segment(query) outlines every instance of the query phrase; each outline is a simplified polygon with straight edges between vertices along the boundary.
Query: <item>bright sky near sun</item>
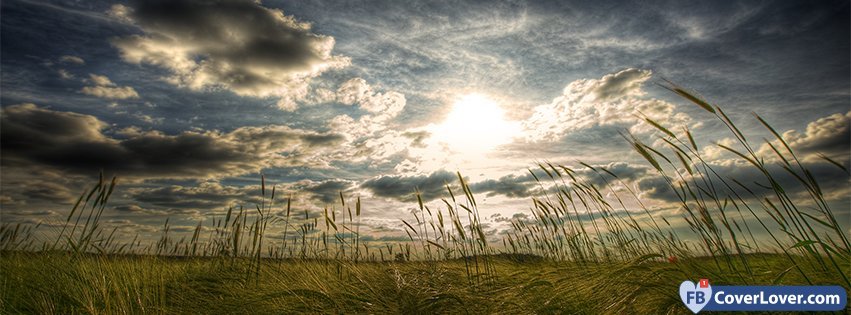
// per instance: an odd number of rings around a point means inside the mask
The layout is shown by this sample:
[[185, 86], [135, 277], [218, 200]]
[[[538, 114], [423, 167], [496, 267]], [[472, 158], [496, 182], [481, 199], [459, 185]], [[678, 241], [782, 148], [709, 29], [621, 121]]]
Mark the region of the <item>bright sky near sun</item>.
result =
[[450, 150], [463, 156], [475, 156], [482, 160], [488, 158], [488, 154], [498, 146], [509, 143], [513, 137], [520, 137], [521, 128], [518, 122], [507, 121], [502, 107], [493, 100], [484, 95], [475, 93], [461, 96], [452, 104], [452, 108], [445, 120], [426, 129], [431, 132], [433, 141], [439, 144], [446, 144]]
[[[727, 107], [729, 116], [758, 139], [767, 135], [749, 112], [760, 113], [806, 157], [822, 153], [848, 166], [851, 109], [849, 1], [711, 1], [680, 3], [649, 1], [446, 1], [255, 1], [251, 0], [83, 1], [10, 0], [0, 2], [2, 141], [0, 199], [3, 222], [53, 222], [66, 216], [83, 187], [90, 185], [100, 170], [121, 179], [103, 222], [124, 232], [157, 235], [167, 217], [177, 232], [220, 214], [228, 206], [254, 207], [261, 173], [281, 193], [295, 195], [300, 209], [317, 212], [339, 201], [339, 194], [363, 197], [365, 234], [402, 235], [399, 218], [408, 217], [415, 189], [437, 209], [448, 185], [457, 184], [456, 171], [468, 178], [474, 194], [480, 195], [490, 234], [509, 228], [506, 218], [527, 213], [531, 198], [543, 192], [528, 171], [539, 162], [606, 167], [660, 213], [677, 217], [676, 200], [665, 187], [665, 182], [619, 135], [627, 131], [655, 146], [659, 133], [644, 121], [642, 114], [676, 131], [690, 127], [699, 144], [730, 143], [730, 135], [711, 122], [712, 116], [657, 85], [667, 78]], [[848, 179], [817, 158], [804, 158], [829, 192], [830, 202], [845, 202], [841, 218], [847, 218]], [[702, 153], [722, 176], [752, 177], [730, 156], [711, 148]], [[576, 173], [599, 182], [589, 171]]]

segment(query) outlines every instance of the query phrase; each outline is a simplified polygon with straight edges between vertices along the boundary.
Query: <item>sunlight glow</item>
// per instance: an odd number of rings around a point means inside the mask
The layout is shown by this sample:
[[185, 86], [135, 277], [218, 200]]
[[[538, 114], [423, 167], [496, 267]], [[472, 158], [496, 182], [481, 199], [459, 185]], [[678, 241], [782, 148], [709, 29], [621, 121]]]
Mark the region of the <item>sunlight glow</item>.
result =
[[486, 154], [498, 146], [507, 143], [514, 137], [518, 135], [521, 129], [518, 123], [505, 120], [503, 110], [495, 101], [481, 94], [469, 94], [459, 98], [454, 104], [450, 113], [442, 123], [431, 128], [433, 138], [442, 144], [447, 145], [450, 150], [464, 154]]

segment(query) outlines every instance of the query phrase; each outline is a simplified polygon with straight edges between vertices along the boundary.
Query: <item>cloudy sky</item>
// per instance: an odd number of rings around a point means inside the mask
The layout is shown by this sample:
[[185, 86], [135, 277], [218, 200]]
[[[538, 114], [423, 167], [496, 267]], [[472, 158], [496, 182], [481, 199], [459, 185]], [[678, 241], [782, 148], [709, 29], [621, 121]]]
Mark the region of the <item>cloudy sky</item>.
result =
[[849, 5], [847, 1], [707, 1], [702, 2], [516, 1], [216, 1], [182, 0], [136, 2], [3, 0], [0, 22], [2, 131], [2, 217], [2, 222], [59, 222], [100, 171], [120, 179], [104, 221], [126, 232], [156, 235], [167, 217], [178, 231], [223, 213], [228, 206], [253, 207], [260, 195], [260, 174], [283, 195], [292, 196], [298, 209], [313, 211], [339, 204], [339, 193], [364, 200], [364, 232], [387, 237], [403, 235], [401, 222], [415, 206], [415, 188], [431, 203], [445, 197], [445, 184], [456, 185], [458, 170], [468, 179], [492, 233], [508, 228], [505, 218], [522, 217], [541, 190], [527, 170], [545, 161], [582, 169], [579, 161], [615, 172], [660, 216], [678, 217], [675, 199], [660, 186], [665, 183], [619, 134], [628, 132], [652, 144], [661, 135], [640, 117], [644, 115], [676, 130], [691, 129], [708, 160], [726, 177], [753, 179], [756, 175], [713, 143], [731, 144], [732, 137], [710, 114], [660, 86], [670, 79], [719, 105], [754, 139], [771, 136], [750, 115], [755, 111], [783, 133], [821, 182], [843, 223], [849, 221], [849, 175], [815, 156], [820, 152], [846, 166], [849, 162], [849, 72]]

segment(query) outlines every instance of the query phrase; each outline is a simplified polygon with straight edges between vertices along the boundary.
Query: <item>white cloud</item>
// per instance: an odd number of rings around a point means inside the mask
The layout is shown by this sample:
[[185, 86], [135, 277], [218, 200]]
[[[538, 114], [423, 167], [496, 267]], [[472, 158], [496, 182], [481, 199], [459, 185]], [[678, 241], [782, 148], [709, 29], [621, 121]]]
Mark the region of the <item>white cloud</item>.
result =
[[356, 104], [362, 109], [376, 115], [377, 118], [386, 119], [391, 119], [399, 114], [406, 104], [406, 100], [403, 94], [393, 91], [382, 93], [376, 92], [363, 78], [354, 78], [347, 81], [340, 86], [337, 91], [337, 100], [343, 104], [352, 105]]
[[69, 80], [74, 78], [74, 75], [64, 69], [59, 69], [58, 72], [59, 75], [62, 79]]
[[[851, 111], [844, 114], [837, 113], [809, 122], [804, 132], [793, 130], [787, 130], [781, 135], [784, 139], [795, 152], [798, 158], [810, 161], [822, 159], [817, 154], [823, 154], [839, 162], [847, 164], [849, 160], [849, 151], [851, 135]], [[759, 155], [769, 160], [777, 160], [777, 155], [766, 143], [759, 148]], [[793, 158], [778, 140], [772, 140], [772, 144], [783, 154], [786, 159], [791, 161]]]
[[69, 55], [65, 55], [60, 57], [60, 62], [81, 65], [85, 64], [85, 60], [80, 57], [76, 56]]
[[350, 149], [339, 153], [353, 156], [354, 161], [361, 161], [368, 158], [377, 163], [386, 162], [389, 157], [408, 148], [414, 139], [406, 136], [403, 131], [389, 129], [390, 121], [397, 116], [405, 108], [406, 100], [404, 95], [394, 91], [378, 92], [362, 78], [353, 78], [342, 84], [335, 93], [335, 97], [338, 102], [349, 105], [355, 105], [367, 113], [356, 119], [347, 115], [338, 115], [329, 121], [330, 128], [334, 131], [346, 135], [348, 141], [347, 145]]
[[113, 86], [115, 85], [108, 77], [101, 75], [90, 74], [90, 78], [89, 81], [96, 85], [101, 86]]
[[113, 4], [110, 8], [106, 13], [109, 16], [122, 22], [127, 23], [132, 23], [132, 19], [130, 18], [130, 14], [132, 10], [128, 7], [121, 4]]
[[117, 86], [107, 77], [102, 75], [90, 74], [88, 81], [95, 86], [87, 86], [82, 88], [81, 92], [85, 94], [108, 99], [122, 99], [139, 98], [139, 95], [134, 88], [127, 86]]
[[562, 95], [556, 98], [549, 104], [537, 106], [530, 118], [523, 122], [526, 131], [526, 138], [532, 141], [554, 141], [572, 131], [606, 125], [622, 125], [634, 132], [649, 132], [652, 127], [639, 123], [641, 119], [635, 114], [642, 114], [668, 126], [686, 125], [691, 123], [690, 117], [683, 113], [675, 113], [673, 104], [658, 99], [646, 98], [642, 86], [652, 75], [651, 71], [632, 68], [604, 76], [600, 79], [584, 79], [573, 81], [565, 87]]

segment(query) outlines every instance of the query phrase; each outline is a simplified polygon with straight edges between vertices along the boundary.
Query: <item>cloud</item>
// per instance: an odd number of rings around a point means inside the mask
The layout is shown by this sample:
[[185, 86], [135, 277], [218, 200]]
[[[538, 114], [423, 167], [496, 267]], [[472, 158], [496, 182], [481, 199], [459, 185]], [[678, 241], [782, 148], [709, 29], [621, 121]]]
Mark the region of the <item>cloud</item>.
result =
[[[471, 184], [470, 187], [473, 193], [484, 193], [488, 196], [502, 195], [511, 198], [525, 198], [542, 192], [541, 188], [531, 174], [527, 172], [519, 175], [513, 174], [506, 175], [496, 179], [488, 179]], [[609, 185], [617, 182], [617, 180], [603, 170], [607, 170], [615, 175], [622, 181], [629, 183], [645, 177], [649, 169], [645, 167], [631, 164], [624, 162], [613, 162], [603, 165], [590, 165], [598, 170], [595, 171], [584, 166], [573, 169], [573, 176], [584, 183], [591, 184], [600, 189], [606, 188]], [[536, 175], [543, 180], [544, 186], [551, 186], [548, 182], [548, 177], [539, 169], [534, 169]]]
[[359, 240], [361, 242], [382, 242], [395, 243], [406, 242], [410, 241], [409, 236], [396, 236], [386, 235], [380, 236], [366, 235], [362, 235]]
[[379, 114], [378, 117], [387, 119], [395, 117], [404, 108], [406, 103], [405, 96], [400, 93], [392, 91], [382, 93], [376, 92], [363, 78], [354, 78], [345, 82], [338, 88], [337, 95], [338, 101], [344, 104], [351, 105], [357, 104], [360, 108], [373, 114]]
[[107, 15], [112, 18], [120, 21], [124, 23], [133, 23], [133, 21], [130, 17], [132, 10], [128, 7], [122, 4], [113, 4], [106, 12]]
[[[128, 203], [118, 205], [113, 208], [119, 216], [125, 217], [126, 216], [135, 216], [137, 221], [143, 218], [151, 221], [151, 219], [156, 221], [163, 217], [171, 217], [175, 215], [197, 216], [201, 216], [201, 211], [192, 209], [170, 208], [165, 209], [155, 206], [141, 206], [138, 204]], [[220, 204], [221, 208], [215, 207], [217, 209], [223, 209], [227, 204]], [[149, 222], [158, 225], [162, 222]]]
[[[90, 74], [90, 78], [88, 81], [95, 86], [87, 86], [82, 88], [81, 92], [85, 94], [108, 99], [121, 99], [140, 98], [134, 88], [127, 86], [116, 86], [108, 77], [100, 75]], [[59, 75], [62, 75], [61, 71]]]
[[637, 186], [641, 194], [641, 197], [647, 197], [659, 200], [663, 200], [671, 202], [676, 202], [680, 201], [668, 182], [663, 176], [649, 176], [639, 179], [637, 182]]
[[137, 92], [131, 87], [116, 87], [96, 86], [92, 87], [88, 86], [82, 88], [81, 92], [85, 94], [90, 95], [101, 98], [112, 99], [123, 99], [138, 98], [139, 96]]
[[473, 193], [486, 193], [487, 196], [503, 195], [507, 197], [516, 198], [522, 198], [530, 196], [532, 190], [535, 186], [535, 180], [529, 173], [521, 175], [508, 175], [501, 177], [498, 179], [489, 179], [471, 184], [470, 188]]
[[408, 202], [416, 200], [415, 190], [419, 190], [424, 201], [428, 201], [436, 199], [446, 194], [446, 185], [454, 183], [457, 179], [456, 174], [443, 170], [432, 173], [428, 175], [405, 176], [389, 175], [383, 175], [365, 181], [359, 186], [372, 192], [375, 196], [395, 199]]
[[57, 72], [62, 79], [69, 80], [74, 78], [74, 75], [64, 69], [61, 69], [57, 70]]
[[584, 79], [573, 81], [564, 88], [562, 95], [556, 98], [549, 104], [537, 106], [530, 118], [523, 122], [528, 140], [535, 141], [555, 141], [574, 131], [610, 125], [621, 125], [635, 132], [650, 132], [652, 127], [645, 126], [635, 114], [643, 114], [664, 125], [685, 125], [691, 123], [690, 117], [683, 113], [674, 113], [675, 106], [662, 100], [644, 97], [645, 93], [642, 89], [642, 85], [651, 78], [651, 71], [632, 68], [606, 75], [599, 79]]
[[59, 60], [60, 62], [74, 64], [81, 65], [85, 64], [85, 60], [77, 56], [67, 55], [63, 55], [65, 56], [61, 56]]
[[346, 135], [348, 149], [344, 151], [348, 158], [355, 162], [370, 159], [374, 164], [388, 162], [390, 157], [403, 151], [415, 144], [419, 145], [426, 135], [418, 132], [402, 131], [390, 129], [390, 121], [398, 116], [406, 105], [406, 99], [403, 94], [393, 91], [378, 92], [362, 78], [353, 78], [340, 85], [335, 94], [337, 102], [348, 105], [356, 105], [367, 113], [356, 119], [348, 115], [337, 115], [329, 121], [329, 127], [335, 132]]
[[57, 212], [50, 210], [23, 210], [21, 211], [16, 211], [8, 213], [5, 213], [10, 215], [19, 216], [56, 216]]
[[[202, 210], [219, 209], [247, 202], [255, 202], [259, 204], [260, 189], [256, 186], [244, 186], [240, 187], [224, 186], [215, 182], [203, 182], [194, 187], [189, 187], [174, 185], [157, 188], [132, 188], [128, 190], [128, 196], [134, 201], [162, 208], [173, 209], [191, 209]], [[134, 212], [143, 210], [137, 205], [130, 204], [121, 210]]]
[[146, 209], [136, 204], [125, 204], [127, 205], [122, 205], [114, 207], [115, 210], [121, 212], [144, 212], [147, 210]]
[[280, 10], [263, 7], [258, 1], [238, 0], [202, 1], [198, 0], [156, 0], [152, 1], [138, 1], [133, 8], [113, 6], [109, 11], [112, 16], [122, 20], [130, 21], [142, 29], [144, 35], [134, 35], [115, 39], [111, 42], [120, 52], [124, 61], [135, 64], [149, 64], [169, 70], [172, 74], [167, 80], [175, 85], [193, 90], [213, 89], [222, 88], [241, 96], [260, 97], [277, 97], [280, 109], [291, 110], [295, 108], [295, 100], [306, 96], [310, 80], [329, 69], [343, 67], [349, 64], [349, 59], [330, 55], [335, 42], [332, 37], [312, 33], [310, 24], [286, 15]]
[[25, 201], [19, 201], [14, 198], [4, 194], [5, 195], [0, 195], [0, 205], [13, 205], [21, 203], [25, 203]]
[[330, 122], [331, 127], [340, 130], [344, 130], [353, 138], [359, 138], [373, 135], [386, 129], [388, 121], [396, 117], [406, 107], [406, 99], [404, 95], [394, 91], [378, 92], [362, 78], [353, 78], [341, 84], [336, 93], [336, 100], [342, 104], [351, 105], [356, 105], [367, 113], [356, 120], [349, 115], [339, 115], [333, 118]]
[[[808, 159], [819, 159], [814, 155], [821, 153], [838, 160], [848, 162], [851, 146], [851, 111], [844, 114], [838, 113], [823, 117], [809, 123], [803, 133], [793, 130], [788, 130], [781, 135], [795, 152], [795, 153]], [[760, 148], [760, 152], [766, 157], [775, 157], [776, 155], [766, 144]], [[777, 141], [773, 141], [774, 146], [779, 150], [782, 150], [782, 144]], [[788, 160], [792, 156], [786, 156]]]
[[78, 196], [72, 193], [66, 185], [51, 182], [34, 180], [25, 182], [20, 195], [27, 198], [26, 200], [33, 200], [46, 201], [50, 203], [67, 205], [73, 203]]
[[108, 77], [101, 75], [90, 74], [90, 78], [89, 81], [98, 86], [113, 86], [115, 85]]
[[[606, 187], [610, 184], [619, 180], [626, 182], [631, 182], [645, 177], [651, 169], [644, 166], [639, 166], [624, 162], [612, 162], [605, 165], [593, 165], [591, 166], [599, 170], [596, 172], [591, 169], [586, 167], [576, 170], [575, 176], [579, 176], [588, 183], [595, 185], [597, 188], [601, 189]], [[606, 173], [605, 171], [610, 172], [617, 176], [617, 179]]]
[[339, 197], [340, 192], [344, 192], [352, 188], [355, 185], [351, 182], [343, 180], [329, 180], [314, 184], [303, 187], [302, 190], [313, 194], [312, 199], [320, 201], [326, 204], [337, 202], [340, 202]]
[[[729, 188], [713, 174], [705, 178], [701, 176], [688, 176], [683, 179], [670, 179], [675, 185], [686, 184], [707, 189], [707, 184], [714, 186], [720, 199], [729, 197], [737, 199], [736, 195], [748, 200], [759, 200], [774, 195], [773, 190], [769, 189], [770, 185], [764, 174], [748, 162], [738, 161], [725, 161], [723, 162], [711, 162], [710, 166], [733, 190]], [[804, 167], [808, 169], [823, 191], [827, 201], [846, 200], [851, 192], [848, 187], [851, 180], [847, 174], [832, 164], [825, 161], [804, 162]], [[799, 179], [792, 175], [781, 164], [769, 164], [765, 167], [781, 188], [797, 203], [804, 203], [808, 201], [807, 191]], [[669, 202], [679, 202], [680, 200], [667, 182], [664, 177], [658, 175], [643, 177], [637, 182], [641, 196]], [[755, 196], [731, 180], [737, 180], [757, 195]], [[800, 171], [795, 170], [800, 175]]]
[[412, 147], [420, 148], [424, 148], [427, 146], [424, 141], [431, 136], [430, 132], [422, 130], [417, 131], [407, 131], [401, 135], [409, 138], [413, 140], [411, 144]]
[[93, 116], [43, 109], [31, 103], [5, 107], [2, 112], [2, 158], [4, 165], [43, 165], [78, 174], [92, 174], [101, 169], [126, 177], [155, 178], [212, 178], [257, 172], [268, 167], [300, 166], [327, 167], [328, 159], [326, 153], [337, 146], [344, 138], [339, 134], [310, 132], [277, 125], [242, 127], [226, 133], [215, 131], [186, 131], [173, 135], [167, 135], [156, 131], [132, 134], [126, 134], [124, 139], [113, 138], [103, 133], [108, 124]]
[[[824, 191], [826, 200], [845, 200], [851, 192], [848, 187], [850, 180], [847, 174], [835, 165], [821, 158], [818, 154], [823, 153], [848, 169], [851, 147], [851, 111], [844, 114], [838, 113], [816, 119], [808, 123], [805, 131], [788, 130], [780, 133], [802, 164], [812, 175]], [[715, 142], [715, 144], [701, 148], [701, 156], [712, 169], [712, 175], [705, 178], [701, 175], [690, 176], [684, 173], [684, 178], [670, 178], [674, 185], [687, 184], [706, 188], [707, 182], [717, 189], [721, 198], [729, 197], [736, 198], [734, 193], [746, 199], [755, 198], [747, 190], [734, 183], [732, 179], [739, 181], [757, 194], [757, 199], [773, 193], [765, 174], [748, 162], [720, 147], [722, 145], [745, 152], [735, 138], [724, 138]], [[763, 143], [756, 152], [773, 178], [793, 199], [800, 198], [808, 199], [806, 188], [800, 182], [799, 178], [807, 178], [796, 166], [791, 168], [798, 176], [790, 174], [789, 170], [767, 143]], [[632, 173], [647, 176], [638, 180], [638, 187], [644, 196], [671, 202], [680, 202], [664, 177], [650, 173], [646, 167], [643, 172]], [[795, 163], [793, 158], [778, 139], [769, 141], [790, 163]], [[716, 173], [733, 188], [732, 192], [715, 174]]]
[[612, 74], [604, 75], [599, 81], [591, 80], [585, 82], [592, 85], [590, 90], [598, 101], [602, 101], [629, 96], [642, 96], [641, 85], [651, 77], [651, 72], [648, 70], [643, 70], [631, 68]]
[[519, 221], [529, 223], [534, 221], [529, 219], [529, 215], [525, 213], [521, 212], [517, 212], [519, 213], [514, 213], [510, 218], [506, 217], [504, 217], [500, 214], [495, 214], [492, 218], [494, 222], [499, 223], [504, 222]]

